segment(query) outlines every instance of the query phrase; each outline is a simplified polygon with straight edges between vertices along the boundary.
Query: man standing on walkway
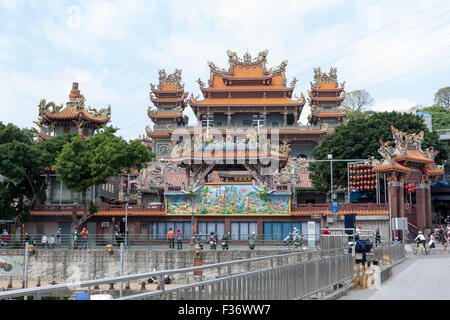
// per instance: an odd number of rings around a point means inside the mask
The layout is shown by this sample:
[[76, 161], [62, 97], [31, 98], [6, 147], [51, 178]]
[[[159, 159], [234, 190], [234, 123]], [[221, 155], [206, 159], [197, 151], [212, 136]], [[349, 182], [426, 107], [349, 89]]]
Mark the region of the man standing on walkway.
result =
[[56, 233], [56, 246], [59, 247], [61, 246], [61, 228], [58, 228], [58, 231]]
[[82, 240], [81, 241], [81, 249], [87, 249], [87, 247], [88, 237], [89, 233], [85, 227], [84, 227], [81, 232], [80, 235]]
[[80, 234], [77, 228], [76, 227], [72, 233], [72, 243], [73, 249], [77, 248], [77, 241], [79, 240], [80, 236]]
[[169, 243], [169, 249], [172, 248], [174, 248], [174, 244], [175, 234], [173, 230], [171, 229], [173, 228], [169, 228], [169, 230], [167, 234], [167, 237], [166, 237]]

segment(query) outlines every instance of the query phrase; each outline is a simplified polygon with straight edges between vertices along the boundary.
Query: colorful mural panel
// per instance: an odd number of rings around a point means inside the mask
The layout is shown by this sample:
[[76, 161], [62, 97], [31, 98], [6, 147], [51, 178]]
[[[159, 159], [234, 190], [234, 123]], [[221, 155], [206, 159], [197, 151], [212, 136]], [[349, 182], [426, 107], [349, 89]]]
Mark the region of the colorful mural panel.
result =
[[191, 214], [193, 207], [196, 214], [289, 214], [289, 196], [273, 195], [260, 195], [259, 191], [249, 184], [223, 184], [219, 185], [207, 185], [198, 190], [196, 196], [166, 196], [166, 214]]

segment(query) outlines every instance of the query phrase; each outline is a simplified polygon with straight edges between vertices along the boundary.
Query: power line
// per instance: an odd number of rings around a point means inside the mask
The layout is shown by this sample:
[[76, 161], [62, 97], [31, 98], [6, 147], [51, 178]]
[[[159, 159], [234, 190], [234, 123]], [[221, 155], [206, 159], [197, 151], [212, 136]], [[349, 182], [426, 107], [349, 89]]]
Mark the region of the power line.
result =
[[[394, 35], [387, 38], [382, 39], [384, 40], [374, 42], [364, 47], [367, 48], [382, 43], [389, 39], [397, 37], [400, 34], [406, 31], [410, 31], [414, 28], [420, 26], [420, 23], [415, 26], [410, 28], [408, 28]], [[340, 56], [331, 60], [328, 60], [325, 64], [350, 56], [355, 55], [355, 52], [351, 52]], [[450, 24], [447, 22], [442, 25], [440, 25], [429, 30], [419, 34], [418, 36], [416, 35], [410, 39], [416, 38], [434, 30], [438, 28]], [[450, 10], [450, 9], [448, 10], [440, 13], [436, 16], [434, 16], [430, 19], [427, 20], [423, 23], [433, 20], [437, 17], [447, 14]], [[305, 70], [305, 71], [299, 73], [295, 76], [301, 78], [301, 75], [311, 72], [309, 70]], [[300, 86], [308, 83], [308, 81], [303, 81], [305, 82], [300, 82]]]
[[[344, 66], [348, 66], [352, 65], [353, 66], [371, 58], [373, 58], [373, 56], [368, 56], [364, 58], [355, 61], [351, 61], [347, 64], [339, 65], [340, 69]], [[394, 55], [390, 56], [386, 59], [373, 63], [366, 68], [362, 70], [367, 70], [378, 66], [382, 63], [388, 61], [391, 57], [396, 55], [394, 52]], [[411, 49], [415, 49], [425, 45], [429, 43], [432, 43], [436, 41], [435, 39], [430, 39], [432, 40], [427, 41], [416, 46]], [[444, 25], [440, 25], [428, 31], [429, 32], [433, 31], [434, 30], [443, 26], [449, 25], [450, 23], [445, 23]], [[419, 37], [423, 36], [423, 34], [420, 34], [406, 40], [408, 42], [413, 39]], [[351, 75], [356, 74], [355, 72], [354, 72], [349, 74]], [[361, 69], [360, 70], [359, 68], [358, 73], [360, 73]], [[441, 47], [439, 50], [442, 49]]]
[[[431, 55], [438, 53], [440, 51], [435, 51], [434, 53], [430, 54], [428, 54], [428, 53], [406, 63], [407, 64], [400, 65], [400, 68], [404, 67], [411, 64], [412, 63], [417, 60], [428, 57]], [[369, 79], [364, 80], [357, 82], [360, 84], [375, 79], [373, 78], [378, 78], [387, 73], [383, 72], [385, 73], [381, 73]], [[438, 50], [440, 50], [450, 48], [450, 45], [445, 46], [447, 47], [443, 47]], [[398, 69], [398, 67], [390, 70], [390, 71], [394, 69]]]
[[369, 89], [373, 89], [383, 85], [394, 80], [396, 80], [407, 75], [421, 70], [427, 67], [434, 65], [438, 63], [446, 60], [450, 58], [450, 55], [442, 59], [436, 61], [430, 64], [426, 65], [422, 67], [403, 74], [397, 77], [386, 81], [379, 84], [375, 86], [370, 87]]
[[[334, 48], [325, 50], [320, 53], [300, 61], [295, 63], [290, 66], [294, 66], [302, 63], [306, 61], [314, 59], [321, 56], [325, 54], [329, 54], [331, 50], [332, 51], [348, 46], [348, 45], [374, 34], [377, 33], [386, 28], [399, 23], [426, 11], [439, 5], [447, 1], [442, 1], [438, 3], [421, 10], [418, 11], [411, 15], [387, 25], [380, 28], [368, 34], [352, 40], [345, 43]], [[298, 59], [301, 57], [299, 56], [294, 59]]]

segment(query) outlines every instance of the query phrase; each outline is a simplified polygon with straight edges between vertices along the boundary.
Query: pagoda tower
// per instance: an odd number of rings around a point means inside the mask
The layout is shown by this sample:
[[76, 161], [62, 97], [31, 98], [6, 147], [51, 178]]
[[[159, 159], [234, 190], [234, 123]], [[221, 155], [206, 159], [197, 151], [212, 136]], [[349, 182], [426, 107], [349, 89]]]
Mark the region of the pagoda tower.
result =
[[191, 97], [189, 103], [197, 117], [201, 120], [203, 125], [214, 124], [215, 127], [266, 127], [270, 126], [279, 127], [296, 126], [305, 102], [304, 97], [292, 99], [296, 81], [295, 77], [288, 87], [285, 75], [287, 60], [283, 61], [277, 68], [266, 69], [268, 49], [259, 53], [255, 59], [247, 52], [242, 59], [237, 57], [235, 52], [227, 51], [229, 66], [228, 70], [217, 68], [213, 62], [207, 62], [210, 69], [210, 77], [207, 88], [200, 79], [198, 80], [204, 99], [199, 102], [199, 97]]
[[[391, 126], [394, 141], [384, 142], [380, 140], [380, 147], [378, 151], [383, 158], [380, 161], [376, 160], [373, 163], [373, 171], [385, 175], [388, 182], [389, 203], [392, 218], [402, 218], [407, 217], [410, 224], [416, 227], [416, 229], [412, 229], [415, 233], [432, 228], [432, 212], [430, 183], [439, 176], [444, 174], [443, 166], [439, 167], [435, 164], [435, 158], [438, 153], [433, 147], [423, 150], [422, 145], [424, 138], [424, 132], [422, 131], [418, 134], [409, 134], [402, 132]], [[409, 184], [416, 185], [415, 192], [415, 207], [413, 211], [407, 213], [405, 210], [405, 192], [404, 187]]]
[[308, 101], [311, 107], [311, 115], [308, 117], [311, 124], [317, 124], [319, 123], [326, 124], [331, 131], [332, 129], [343, 121], [346, 115], [342, 107], [340, 107], [342, 102], [345, 98], [345, 93], [344, 88], [345, 82], [339, 84], [337, 80], [337, 68], [331, 68], [328, 74], [321, 71], [322, 70], [318, 67], [314, 69], [314, 83], [311, 82], [311, 90], [308, 91]]
[[98, 110], [89, 106], [85, 108], [85, 99], [78, 88], [78, 83], [73, 83], [69, 96], [69, 100], [64, 109], [62, 103], [59, 107], [53, 102], [46, 103], [46, 99], [42, 99], [39, 105], [39, 118], [37, 122], [33, 122], [41, 129], [39, 131], [34, 129], [38, 136], [38, 140], [47, 140], [54, 136], [60, 135], [66, 133], [78, 133], [85, 137], [92, 135], [98, 130], [106, 125], [110, 121], [111, 111], [110, 107]]
[[163, 69], [159, 71], [159, 82], [158, 86], [151, 84], [150, 100], [156, 108], [148, 107], [148, 115], [154, 124], [153, 130], [148, 125], [146, 128], [146, 141], [151, 141], [152, 145], [151, 147], [157, 158], [166, 158], [170, 156], [170, 140], [173, 130], [185, 126], [188, 121], [188, 117], [182, 114], [187, 104], [187, 100], [188, 92], [184, 92], [184, 85], [181, 81], [181, 70], [177, 69], [173, 74], [166, 74], [166, 71]]
[[[41, 100], [39, 106], [39, 117], [37, 122], [34, 122], [41, 130], [34, 129], [39, 141], [49, 140], [53, 137], [67, 133], [78, 133], [85, 138], [92, 135], [107, 124], [111, 118], [111, 110], [110, 106], [97, 111], [95, 108], [85, 107], [85, 99], [79, 89], [78, 83], [73, 83], [65, 109], [62, 103], [59, 107], [53, 102], [47, 103], [45, 99]], [[63, 204], [71, 204], [78, 203], [79, 198], [79, 194], [69, 189], [60, 181], [56, 180], [55, 169], [51, 168], [47, 168], [46, 173], [46, 178], [47, 188], [45, 192], [45, 205]], [[87, 191], [87, 201], [93, 201], [94, 197], [93, 186]]]

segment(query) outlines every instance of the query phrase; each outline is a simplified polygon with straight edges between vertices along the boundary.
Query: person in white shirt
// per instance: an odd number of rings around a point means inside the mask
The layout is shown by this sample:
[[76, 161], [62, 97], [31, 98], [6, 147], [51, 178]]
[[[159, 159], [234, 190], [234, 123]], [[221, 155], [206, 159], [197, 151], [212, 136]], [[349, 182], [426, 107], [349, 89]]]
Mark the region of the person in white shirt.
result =
[[419, 233], [417, 237], [415, 239], [417, 248], [422, 242], [425, 247], [426, 242], [426, 239], [423, 234], [422, 231], [419, 231]]
[[47, 246], [48, 239], [46, 235], [44, 234], [41, 239], [41, 243], [43, 248]]

